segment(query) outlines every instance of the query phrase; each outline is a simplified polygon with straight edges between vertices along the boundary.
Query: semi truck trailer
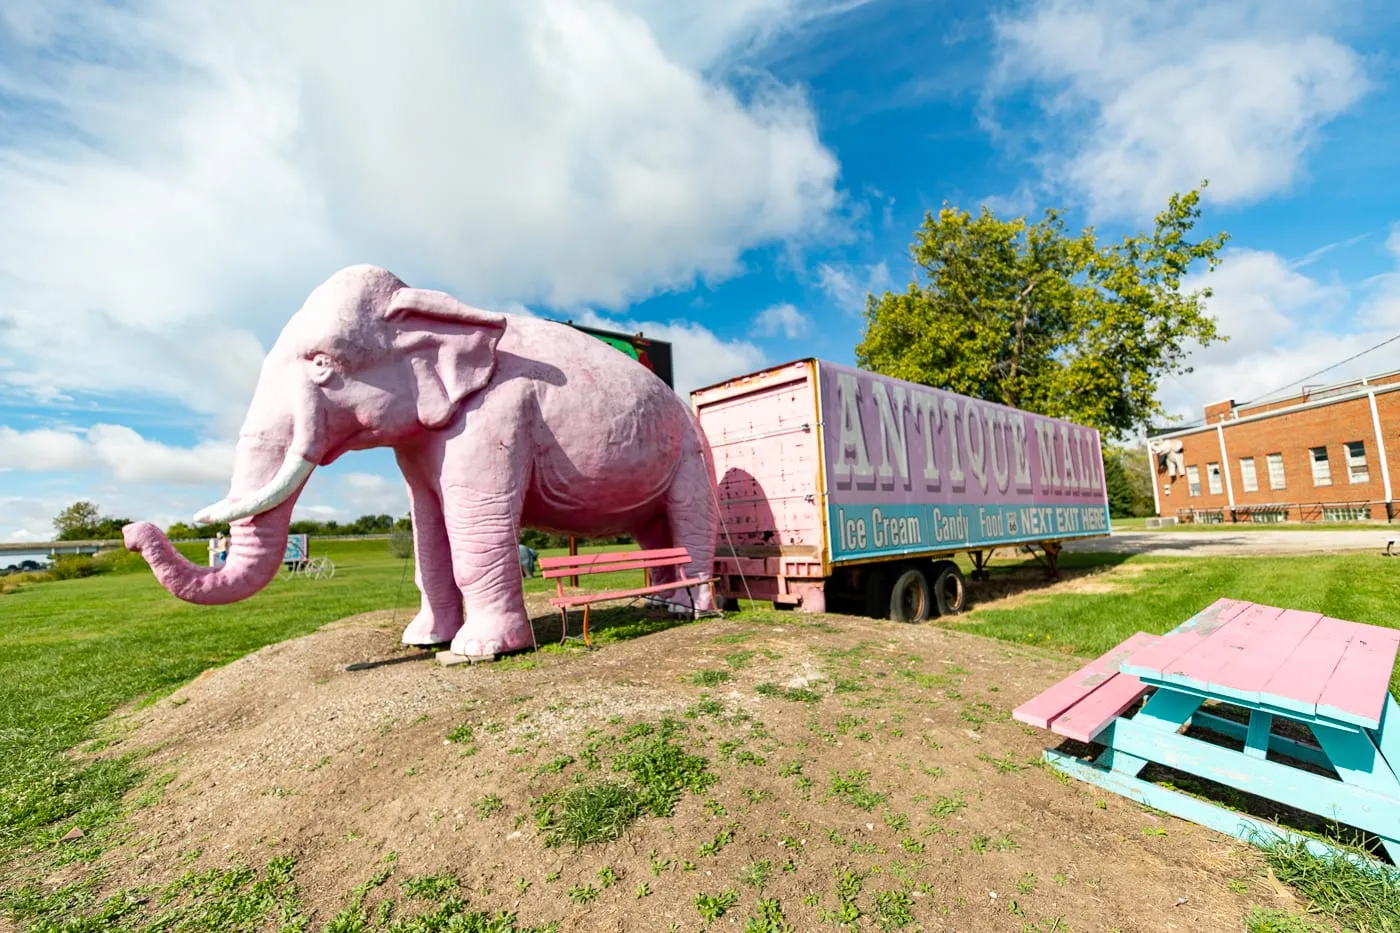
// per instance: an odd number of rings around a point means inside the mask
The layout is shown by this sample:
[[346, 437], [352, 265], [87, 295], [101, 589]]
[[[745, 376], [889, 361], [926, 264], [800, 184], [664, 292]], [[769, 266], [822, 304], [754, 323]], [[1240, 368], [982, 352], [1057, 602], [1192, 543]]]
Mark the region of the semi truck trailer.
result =
[[909, 622], [962, 612], [966, 599], [964, 576], [954, 557], [967, 555], [975, 578], [986, 578], [986, 565], [996, 548], [1028, 549], [1053, 571], [1065, 540], [1106, 536], [1111, 531], [1099, 432], [1076, 424], [809, 357], [692, 391], [691, 403], [713, 452], [721, 523], [715, 567], [716, 594], [732, 608], [740, 598], [771, 602], [775, 607], [821, 612], [842, 604], [871, 615]]

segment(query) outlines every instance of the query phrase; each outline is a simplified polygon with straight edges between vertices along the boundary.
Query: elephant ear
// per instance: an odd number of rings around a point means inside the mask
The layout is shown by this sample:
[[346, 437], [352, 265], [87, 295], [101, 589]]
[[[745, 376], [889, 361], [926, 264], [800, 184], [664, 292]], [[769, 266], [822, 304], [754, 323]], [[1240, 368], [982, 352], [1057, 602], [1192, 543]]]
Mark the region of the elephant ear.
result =
[[496, 345], [506, 329], [506, 317], [471, 307], [440, 291], [404, 287], [394, 292], [385, 310], [385, 320], [398, 327], [394, 340], [395, 349], [406, 354], [416, 380], [418, 418], [425, 427], [436, 428], [446, 424], [464, 398], [485, 386], [493, 374], [496, 362]]

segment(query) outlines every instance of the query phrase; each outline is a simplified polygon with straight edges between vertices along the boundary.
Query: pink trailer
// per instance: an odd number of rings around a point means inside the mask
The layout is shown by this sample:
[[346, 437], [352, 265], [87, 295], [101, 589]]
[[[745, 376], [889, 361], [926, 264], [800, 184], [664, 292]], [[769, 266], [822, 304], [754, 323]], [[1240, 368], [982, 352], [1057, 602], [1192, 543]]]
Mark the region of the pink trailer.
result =
[[1108, 535], [1110, 528], [1099, 432], [1081, 426], [815, 359], [803, 359], [693, 391], [692, 404], [714, 453], [722, 524], [715, 568], [720, 593], [729, 603], [742, 597], [770, 601], [776, 606], [821, 612], [832, 602], [854, 603], [871, 615], [911, 621], [960, 612], [964, 604], [963, 577], [953, 557], [968, 553], [978, 578], [995, 548], [1033, 546], [1043, 551], [1052, 569], [1064, 540]]

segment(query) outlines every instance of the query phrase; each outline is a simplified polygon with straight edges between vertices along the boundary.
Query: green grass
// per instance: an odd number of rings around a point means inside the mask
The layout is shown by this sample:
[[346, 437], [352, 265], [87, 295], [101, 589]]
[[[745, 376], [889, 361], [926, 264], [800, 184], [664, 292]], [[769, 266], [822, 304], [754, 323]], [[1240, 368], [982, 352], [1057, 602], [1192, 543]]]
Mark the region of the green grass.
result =
[[537, 824], [546, 833], [545, 843], [551, 846], [567, 843], [576, 847], [610, 841], [619, 837], [643, 812], [642, 802], [635, 789], [619, 782], [604, 781], [574, 786], [556, 798], [546, 798], [537, 812]]
[[[1148, 565], [1138, 576], [1124, 579], [1116, 592], [1033, 595], [1013, 608], [975, 610], [950, 625], [963, 630], [1015, 642], [1065, 649], [1084, 656], [1100, 655], [1137, 631], [1164, 634], [1222, 596], [1281, 607], [1323, 613], [1331, 617], [1400, 629], [1400, 602], [1394, 596], [1400, 589], [1400, 561], [1364, 554], [1231, 558], [1111, 558], [1107, 555], [1066, 554], [1061, 562], [1066, 568], [1131, 563]], [[1392, 680], [1392, 689], [1400, 690], [1399, 675]]]
[[[1315, 855], [1298, 843], [1276, 842], [1265, 849], [1266, 859], [1277, 877], [1294, 888], [1309, 901], [1314, 910], [1336, 920], [1347, 930], [1400, 932], [1400, 869], [1379, 866], [1373, 871], [1364, 870], [1347, 858]], [[1253, 929], [1286, 933], [1316, 929], [1284, 917], [1264, 917]]]
[[[395, 607], [406, 625], [419, 602], [410, 562], [393, 557], [382, 540], [311, 542], [312, 555], [332, 557], [338, 567], [334, 579], [275, 578], [260, 594], [238, 604], [210, 607], [187, 604], [164, 592], [138, 554], [119, 554], [112, 572], [82, 579], [29, 584], [0, 597], [0, 761], [7, 763], [0, 770], [0, 864], [28, 850], [49, 848], [74, 825], [89, 833], [80, 853], [101, 843], [101, 829], [120, 815], [122, 795], [139, 781], [139, 761], [119, 756], [82, 768], [61, 754], [92, 739], [94, 725], [130, 700], [165, 696], [206, 669], [223, 665], [269, 644], [304, 635], [329, 622], [366, 611]], [[596, 630], [596, 640], [603, 643], [646, 632], [648, 622], [628, 620]], [[581, 577], [587, 586], [624, 586], [641, 581], [641, 572]], [[554, 590], [555, 582], [536, 577], [525, 582], [527, 593]], [[208, 558], [203, 544], [185, 544], [179, 548], [197, 563]]]

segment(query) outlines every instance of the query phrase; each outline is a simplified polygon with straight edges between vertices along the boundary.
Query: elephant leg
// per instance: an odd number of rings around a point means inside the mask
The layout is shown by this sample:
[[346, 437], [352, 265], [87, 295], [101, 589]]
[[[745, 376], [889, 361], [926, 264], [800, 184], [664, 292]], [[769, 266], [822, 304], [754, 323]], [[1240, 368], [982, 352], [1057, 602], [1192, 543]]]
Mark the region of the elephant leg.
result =
[[[669, 548], [674, 546], [669, 525], [664, 514], [659, 514], [643, 526], [633, 531], [633, 537], [641, 550], [652, 550]], [[660, 567], [651, 570], [650, 580], [652, 584], [660, 584], [669, 582], [677, 577], [674, 567]], [[673, 594], [663, 591], [646, 598], [645, 604], [650, 607], [663, 607], [669, 604]]]
[[452, 653], [474, 658], [492, 656], [534, 646], [534, 637], [524, 599], [518, 552], [520, 497], [513, 492], [489, 493], [455, 484], [444, 489], [444, 511], [455, 579], [466, 601], [465, 622], [450, 643]]
[[404, 644], [425, 646], [449, 643], [463, 626], [462, 596], [454, 576], [452, 556], [441, 503], [436, 492], [423, 480], [414, 464], [401, 461], [400, 465], [408, 482], [414, 541], [415, 582], [421, 594], [420, 610], [403, 632], [401, 640]]
[[[687, 548], [691, 562], [681, 568], [687, 578], [712, 580], [719, 522], [713, 474], [704, 452], [697, 447], [685, 452], [667, 495], [666, 505], [667, 521], [671, 531], [671, 546]], [[713, 609], [712, 588], [708, 585], [693, 590], [683, 589], [674, 591], [672, 602], [706, 611]]]

